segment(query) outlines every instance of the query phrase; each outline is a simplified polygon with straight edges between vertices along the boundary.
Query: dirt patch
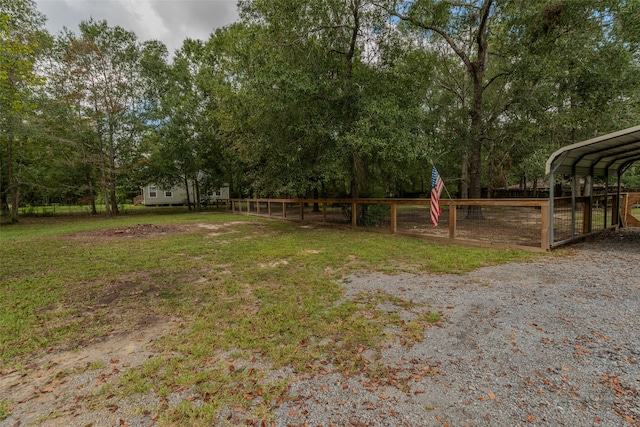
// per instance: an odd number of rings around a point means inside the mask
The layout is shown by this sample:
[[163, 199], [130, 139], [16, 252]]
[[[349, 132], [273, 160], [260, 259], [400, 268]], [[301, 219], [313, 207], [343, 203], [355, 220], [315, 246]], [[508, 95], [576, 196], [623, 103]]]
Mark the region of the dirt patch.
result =
[[0, 371], [0, 396], [11, 397], [13, 404], [10, 417], [0, 422], [0, 426], [38, 425], [45, 426], [95, 426], [120, 425], [120, 419], [130, 419], [139, 408], [150, 407], [155, 403], [121, 399], [111, 394], [101, 394], [106, 386], [115, 386], [122, 375], [127, 369], [134, 368], [141, 365], [156, 354], [151, 350], [152, 343], [178, 326], [181, 320], [169, 316], [152, 318], [145, 326], [118, 334], [114, 334], [71, 351], [52, 352], [26, 366], [24, 370], [8, 370]]
[[68, 235], [66, 239], [81, 243], [89, 243], [93, 244], [103, 242], [107, 242], [125, 239], [149, 238], [172, 235], [173, 234], [185, 233], [189, 230], [189, 226], [175, 225], [136, 224], [131, 226], [102, 229], [93, 231], [79, 232]]

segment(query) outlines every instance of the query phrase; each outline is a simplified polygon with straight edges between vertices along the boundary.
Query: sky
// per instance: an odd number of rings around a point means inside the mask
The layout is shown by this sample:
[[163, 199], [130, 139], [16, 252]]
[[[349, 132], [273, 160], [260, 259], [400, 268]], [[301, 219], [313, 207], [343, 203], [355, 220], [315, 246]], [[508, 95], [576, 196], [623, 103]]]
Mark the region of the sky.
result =
[[238, 19], [237, 0], [35, 0], [38, 10], [47, 17], [46, 27], [51, 34], [57, 34], [65, 27], [77, 34], [79, 22], [92, 18], [97, 21], [106, 20], [110, 26], [120, 26], [135, 33], [140, 41], [155, 39], [163, 41], [171, 54], [182, 45], [183, 40], [187, 38], [206, 40], [215, 29], [231, 23]]

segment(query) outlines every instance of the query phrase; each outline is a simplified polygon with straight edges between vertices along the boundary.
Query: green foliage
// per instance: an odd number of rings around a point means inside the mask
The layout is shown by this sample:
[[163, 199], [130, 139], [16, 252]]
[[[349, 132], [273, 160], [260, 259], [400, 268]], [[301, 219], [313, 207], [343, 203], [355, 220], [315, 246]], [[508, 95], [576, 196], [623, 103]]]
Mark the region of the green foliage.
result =
[[4, 420], [6, 418], [10, 415], [11, 415], [11, 402], [8, 400], [4, 399], [0, 399], [0, 421]]
[[17, 220], [18, 206], [20, 202], [20, 188], [22, 184], [22, 171], [27, 168], [32, 155], [36, 149], [32, 135], [36, 106], [34, 99], [34, 92], [45, 81], [36, 71], [36, 63], [42, 51], [41, 45], [46, 43], [47, 36], [43, 28], [45, 18], [36, 10], [34, 1], [29, 0], [0, 0], [0, 7], [0, 215], [4, 217], [9, 216], [7, 200], [10, 200], [12, 208], [10, 215], [13, 221]]
[[51, 40], [43, 29], [45, 17], [38, 13], [33, 0], [0, 0], [0, 161], [0, 203], [4, 220], [10, 203], [15, 218], [21, 204], [86, 203], [96, 212], [96, 198], [113, 213], [142, 186], [153, 182], [166, 187], [194, 182], [198, 189], [190, 198], [197, 206], [199, 194], [228, 182], [234, 195], [328, 197], [338, 196], [387, 197], [428, 193], [430, 162], [435, 162], [447, 184], [466, 196], [470, 187], [478, 198], [482, 187], [497, 188], [544, 178], [544, 160], [560, 146], [637, 124], [640, 116], [640, 10], [637, 1], [611, 0], [556, 1], [494, 0], [342, 1], [244, 0], [239, 3], [241, 20], [213, 33], [207, 41], [187, 40], [171, 59], [164, 44], [154, 41], [141, 42], [127, 29], [91, 20], [79, 23], [78, 34], [68, 30]]

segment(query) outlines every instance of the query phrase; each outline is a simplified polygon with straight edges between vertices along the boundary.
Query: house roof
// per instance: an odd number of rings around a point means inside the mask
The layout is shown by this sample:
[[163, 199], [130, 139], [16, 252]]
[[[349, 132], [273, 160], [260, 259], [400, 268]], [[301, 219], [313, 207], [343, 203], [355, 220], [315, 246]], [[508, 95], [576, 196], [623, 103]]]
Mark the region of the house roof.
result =
[[584, 176], [591, 175], [599, 177], [609, 176], [615, 176], [619, 171], [624, 172], [626, 168], [636, 161], [640, 160], [640, 125], [563, 147], [551, 155], [546, 163], [546, 174], [552, 173], [556, 174], [579, 175]]

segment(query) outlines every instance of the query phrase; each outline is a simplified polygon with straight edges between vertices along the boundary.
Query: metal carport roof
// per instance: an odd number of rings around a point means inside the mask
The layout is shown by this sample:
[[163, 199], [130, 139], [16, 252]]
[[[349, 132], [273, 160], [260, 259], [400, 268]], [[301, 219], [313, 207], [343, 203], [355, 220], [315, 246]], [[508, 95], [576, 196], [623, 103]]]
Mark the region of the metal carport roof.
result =
[[630, 128], [588, 140], [563, 147], [550, 156], [546, 164], [546, 174], [561, 174], [585, 176], [591, 175], [598, 177], [614, 176], [625, 171], [627, 167], [636, 161], [640, 160], [640, 125]]

